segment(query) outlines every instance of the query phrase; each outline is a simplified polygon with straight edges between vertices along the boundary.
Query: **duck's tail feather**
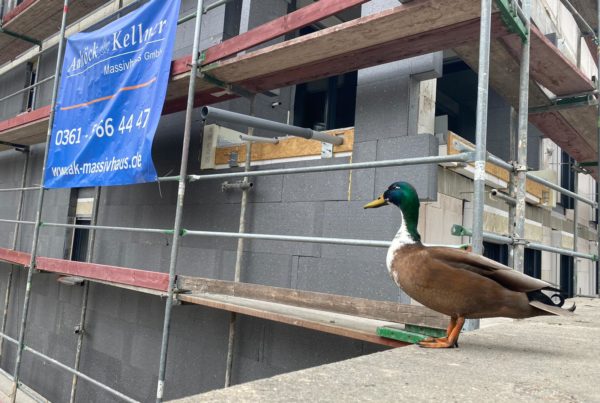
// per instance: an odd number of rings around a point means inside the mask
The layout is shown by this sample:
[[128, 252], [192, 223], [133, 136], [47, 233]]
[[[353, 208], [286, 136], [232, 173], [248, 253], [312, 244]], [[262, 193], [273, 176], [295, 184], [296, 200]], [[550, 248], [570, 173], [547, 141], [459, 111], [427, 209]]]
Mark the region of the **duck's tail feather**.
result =
[[564, 305], [565, 299], [563, 295], [559, 293], [554, 294], [551, 296], [546, 295], [540, 290], [536, 290], [527, 293], [530, 305], [536, 308], [555, 315], [568, 316], [572, 315], [576, 308], [575, 302], [570, 308], [560, 308]]

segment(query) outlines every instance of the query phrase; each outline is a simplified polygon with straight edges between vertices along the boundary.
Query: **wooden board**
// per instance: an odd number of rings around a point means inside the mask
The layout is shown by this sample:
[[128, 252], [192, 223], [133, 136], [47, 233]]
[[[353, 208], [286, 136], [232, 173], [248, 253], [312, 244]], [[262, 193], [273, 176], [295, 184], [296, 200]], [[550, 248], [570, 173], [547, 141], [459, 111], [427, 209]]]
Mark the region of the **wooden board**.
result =
[[[548, 188], [536, 182], [527, 179], [526, 184], [526, 191], [530, 194], [543, 201], [545, 195], [549, 192]], [[475, 145], [452, 132], [448, 132], [447, 149], [447, 153], [451, 155], [460, 153], [461, 151], [457, 150], [454, 144], [454, 140], [472, 147]], [[505, 169], [493, 164], [489, 162], [486, 165], [486, 173], [487, 173], [506, 182], [510, 181], [510, 173]]]
[[[596, 146], [595, 141], [591, 141], [590, 133], [595, 130], [596, 118], [591, 111], [584, 112], [585, 107], [576, 109], [530, 114], [529, 121], [533, 124], [546, 136], [556, 143], [578, 161], [584, 161], [595, 160]], [[504, 98], [509, 104], [518, 110], [519, 86], [519, 63], [505, 43], [507, 37], [492, 41], [491, 51], [490, 80], [490, 86]], [[454, 49], [459, 56], [476, 72], [478, 67], [478, 44], [462, 46]], [[531, 79], [530, 84], [529, 107], [549, 106], [552, 102], [542, 91], [536, 82]], [[559, 82], [552, 87], [558, 91], [571, 91], [577, 87], [563, 85]], [[553, 60], [562, 60], [562, 56], [547, 52], [542, 55], [553, 59], [538, 64], [548, 64]], [[574, 81], [579, 81], [579, 85], [586, 86], [578, 74], [572, 72], [567, 75]], [[540, 58], [532, 52], [532, 63], [535, 58]], [[548, 45], [544, 41], [544, 46]], [[537, 70], [539, 75], [541, 70]]]
[[[321, 142], [314, 140], [309, 140], [295, 137], [280, 140], [278, 144], [262, 143], [253, 143], [252, 150], [251, 161], [259, 161], [274, 160], [297, 157], [316, 156], [321, 154]], [[238, 153], [238, 162], [245, 162], [246, 156], [246, 145], [238, 145], [240, 146], [221, 147], [217, 148], [215, 155], [215, 164], [219, 165], [228, 164], [230, 154], [234, 152]], [[334, 153], [348, 152], [352, 152], [354, 143], [354, 128], [326, 131], [327, 134], [342, 136], [344, 137], [344, 143], [338, 146], [334, 146]]]
[[259, 26], [207, 49], [203, 64], [208, 64], [236, 54], [241, 51], [247, 50], [253, 47], [290, 33], [292, 33], [301, 28], [314, 23], [358, 5], [365, 3], [370, 0], [320, 0], [320, 1], [310, 4], [288, 14]]
[[352, 53], [357, 54], [367, 48], [385, 43], [479, 18], [479, 2], [472, 0], [459, 0], [451, 2], [440, 0], [415, 0], [403, 5], [372, 15], [363, 17], [329, 28], [227, 60], [215, 63], [207, 68], [208, 72], [223, 81], [230, 83], [242, 82], [251, 78], [265, 75], [295, 67], [299, 64], [310, 64], [339, 55]]
[[[25, 0], [5, 15], [3, 19], [3, 28], [10, 31], [26, 35], [41, 41], [54, 34], [60, 30], [64, 0]], [[16, 56], [35, 45], [13, 38], [11, 39], [11, 43], [6, 43], [6, 35], [0, 34], [0, 65], [12, 59]], [[67, 23], [70, 24], [78, 20], [103, 4], [108, 2], [108, 0], [79, 0], [71, 2], [67, 16]]]
[[447, 325], [447, 317], [422, 306], [409, 305], [383, 301], [378, 301], [360, 298], [282, 288], [246, 283], [238, 283], [227, 281], [184, 276], [178, 276], [177, 287], [182, 290], [190, 290], [193, 294], [207, 293], [246, 298], [332, 312], [384, 321], [410, 324], [435, 328], [445, 329]]
[[[532, 26], [531, 37], [531, 44], [530, 73], [532, 78], [538, 82], [558, 96], [566, 96], [595, 90], [593, 82], [587, 77], [583, 73], [579, 68], [563, 55], [561, 51], [555, 46], [534, 26]], [[507, 46], [513, 56], [516, 60], [520, 61], [522, 44], [521, 39], [515, 35], [509, 35], [501, 39]]]
[[378, 327], [395, 325], [393, 323], [318, 310], [234, 296], [206, 293], [197, 293], [193, 294], [180, 294], [176, 297], [181, 301], [250, 316], [269, 320], [327, 333], [391, 347], [402, 347], [410, 344], [380, 337], [376, 333]]
[[16, 251], [4, 248], [0, 248], [0, 261], [8, 263], [22, 266], [26, 267], [29, 266], [30, 260], [30, 254], [23, 252]]
[[[42, 271], [50, 272], [59, 274], [76, 276], [95, 281], [117, 286], [126, 286], [123, 288], [129, 288], [134, 287], [138, 290], [151, 290], [164, 292], [168, 290], [169, 279], [169, 275], [165, 273], [122, 267], [96, 264], [44, 257], [38, 257], [36, 260], [36, 269]], [[4, 248], [0, 248], [0, 261], [15, 264], [25, 267], [29, 267], [31, 256], [29, 253], [16, 251]]]
[[[519, 64], [514, 58], [500, 39], [496, 39], [491, 41], [490, 58], [491, 58], [489, 83], [491, 87], [516, 109], [518, 109], [519, 99]], [[479, 42], [474, 42], [467, 45], [454, 48], [454, 50], [461, 59], [474, 71], [478, 72], [479, 48]], [[530, 84], [529, 101], [530, 107], [546, 106], [552, 104], [548, 98], [534, 81], [530, 79]]]

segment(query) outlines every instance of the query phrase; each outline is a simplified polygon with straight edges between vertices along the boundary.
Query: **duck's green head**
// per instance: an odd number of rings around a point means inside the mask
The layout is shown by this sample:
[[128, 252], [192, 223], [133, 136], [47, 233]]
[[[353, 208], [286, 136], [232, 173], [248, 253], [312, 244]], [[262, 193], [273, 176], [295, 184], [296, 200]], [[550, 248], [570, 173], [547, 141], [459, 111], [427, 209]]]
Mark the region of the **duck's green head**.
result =
[[420, 205], [418, 195], [416, 191], [412, 185], [406, 182], [395, 182], [389, 186], [387, 190], [377, 199], [365, 205], [364, 208], [377, 208], [392, 203], [401, 209], [404, 223], [407, 231], [413, 241], [420, 241], [421, 239], [417, 229]]
[[412, 185], [406, 182], [399, 181], [401, 182], [396, 182], [390, 185], [386, 191], [377, 199], [365, 205], [364, 208], [377, 208], [392, 203], [401, 209], [404, 214], [416, 212], [418, 215], [419, 203], [418, 194]]

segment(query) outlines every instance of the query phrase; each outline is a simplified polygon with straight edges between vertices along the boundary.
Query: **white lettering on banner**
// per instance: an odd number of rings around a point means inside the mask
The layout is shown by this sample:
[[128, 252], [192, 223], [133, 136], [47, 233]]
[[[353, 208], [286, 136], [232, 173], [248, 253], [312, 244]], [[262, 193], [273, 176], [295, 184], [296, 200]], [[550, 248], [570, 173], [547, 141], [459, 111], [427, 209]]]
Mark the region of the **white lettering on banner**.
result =
[[163, 31], [164, 27], [167, 23], [166, 20], [162, 20], [151, 27], [144, 29], [141, 23], [130, 27], [130, 32], [124, 34], [122, 30], [113, 33], [113, 50], [120, 49], [150, 41], [156, 34], [160, 35]]
[[[77, 57], [73, 58], [69, 64], [68, 73], [75, 73], [105, 55], [110, 51], [125, 49], [126, 50], [133, 46], [140, 45], [158, 40], [157, 38], [167, 31], [165, 29], [168, 21], [164, 19], [149, 27], [144, 27], [141, 23], [130, 26], [127, 30], [122, 30], [112, 33], [111, 40], [106, 38], [99, 44], [96, 42], [80, 51]], [[160, 55], [146, 58], [146, 60], [156, 58]], [[109, 74], [105, 68], [104, 74]], [[122, 69], [117, 71], [123, 71]]]

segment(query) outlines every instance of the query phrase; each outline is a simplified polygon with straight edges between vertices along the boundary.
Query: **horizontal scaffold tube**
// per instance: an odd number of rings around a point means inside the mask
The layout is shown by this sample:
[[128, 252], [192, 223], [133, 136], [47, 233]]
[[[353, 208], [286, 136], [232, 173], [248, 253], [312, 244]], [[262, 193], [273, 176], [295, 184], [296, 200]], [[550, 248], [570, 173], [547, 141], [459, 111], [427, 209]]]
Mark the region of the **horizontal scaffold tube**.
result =
[[42, 188], [40, 187], [25, 187], [21, 188], [8, 188], [0, 189], [0, 192], [13, 192], [30, 191], [34, 191], [39, 190]]
[[528, 172], [526, 175], [528, 179], [543, 185], [565, 195], [578, 200], [591, 206], [595, 208], [597, 205], [597, 203], [591, 200], [579, 195], [576, 193], [561, 187], [547, 180]]
[[246, 115], [212, 107], [204, 106], [201, 111], [201, 115], [203, 119], [211, 119], [231, 123], [239, 124], [255, 128], [278, 133], [280, 135], [291, 135], [307, 139], [311, 139], [336, 145], [341, 145], [343, 142], [343, 137], [334, 136], [321, 132], [306, 128], [304, 128]]
[[[578, 252], [569, 249], [554, 247], [534, 242], [530, 242], [525, 240], [523, 242], [526, 248], [531, 249], [550, 252], [574, 257], [581, 258], [593, 261], [597, 261], [598, 257], [595, 255]], [[498, 243], [510, 245], [516, 244], [513, 238], [487, 232], [484, 232], [484, 239], [493, 243]]]
[[[275, 175], [295, 174], [308, 173], [366, 169], [401, 166], [433, 164], [451, 162], [469, 162], [472, 158], [472, 152], [452, 155], [423, 157], [389, 160], [366, 162], [307, 167], [287, 168], [257, 171], [199, 175], [189, 175], [188, 178], [191, 182], [205, 180], [232, 178], [253, 177]], [[177, 181], [179, 177], [162, 177], [158, 181]]]
[[[75, 374], [91, 383], [124, 400], [124, 401], [135, 403], [139, 402], [133, 399], [86, 375], [34, 349], [26, 345], [25, 345], [23, 350], [33, 354], [52, 364], [53, 364], [66, 371]], [[0, 336], [6, 340], [14, 344], [19, 344], [18, 341], [5, 334], [0, 332]]]

